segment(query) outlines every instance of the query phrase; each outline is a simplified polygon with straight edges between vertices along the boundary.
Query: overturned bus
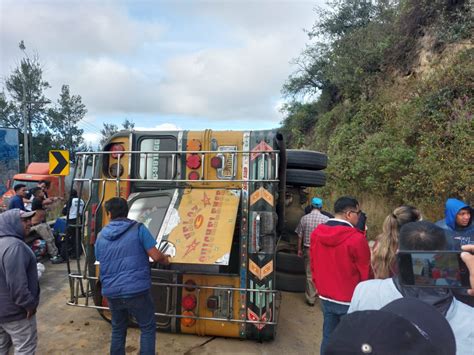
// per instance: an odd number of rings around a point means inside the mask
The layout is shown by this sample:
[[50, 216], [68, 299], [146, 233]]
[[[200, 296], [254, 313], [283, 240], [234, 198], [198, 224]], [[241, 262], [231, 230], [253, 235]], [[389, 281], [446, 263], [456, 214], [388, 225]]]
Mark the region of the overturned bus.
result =
[[278, 319], [279, 293], [275, 284], [277, 243], [285, 227], [285, 186], [323, 186], [325, 181], [324, 172], [312, 168], [311, 152], [305, 151], [300, 155], [294, 151], [291, 155], [294, 168], [301, 162], [301, 169], [293, 169], [290, 175], [287, 171], [287, 154], [282, 135], [275, 131], [218, 131], [206, 130], [161, 132], [139, 131], [123, 131], [113, 136], [100, 152], [84, 152], [77, 155], [79, 171], [86, 171], [87, 165], [92, 165], [93, 175], [86, 177], [78, 173], [74, 173], [74, 185], [85, 204], [84, 213], [72, 224], [85, 257], [68, 264], [71, 295], [68, 305], [95, 308], [105, 319], [110, 320], [107, 299], [101, 295], [99, 272], [100, 265], [95, 260], [94, 245], [101, 228], [109, 222], [104, 209], [104, 202], [116, 195], [125, 198], [129, 205], [129, 218], [145, 224], [156, 238], [158, 249], [173, 256], [171, 264], [167, 267], [151, 265], [152, 293], [155, 305], [156, 326], [159, 331], [265, 340], [274, 338]]

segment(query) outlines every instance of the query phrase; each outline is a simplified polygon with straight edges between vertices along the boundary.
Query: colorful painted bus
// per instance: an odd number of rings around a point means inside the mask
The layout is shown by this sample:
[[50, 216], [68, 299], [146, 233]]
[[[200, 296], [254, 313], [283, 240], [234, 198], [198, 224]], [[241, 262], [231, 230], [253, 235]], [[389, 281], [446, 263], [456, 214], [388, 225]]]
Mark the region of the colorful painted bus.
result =
[[152, 293], [155, 304], [157, 330], [170, 332], [266, 340], [274, 338], [278, 317], [279, 295], [275, 285], [275, 257], [277, 241], [284, 226], [284, 214], [286, 179], [286, 150], [282, 135], [276, 131], [206, 131], [123, 131], [113, 136], [100, 152], [84, 152], [78, 154], [78, 167], [92, 165], [93, 175], [88, 177], [74, 174], [74, 184], [85, 203], [85, 213], [72, 223], [85, 256], [68, 265], [71, 296], [68, 305], [97, 309], [105, 319], [111, 319], [106, 298], [102, 297], [100, 290], [99, 267], [94, 256], [94, 243], [101, 228], [109, 222], [104, 209], [104, 202], [115, 196], [126, 198], [129, 204], [129, 218], [145, 224], [156, 238], [158, 249], [173, 256], [171, 265], [167, 267], [152, 265]]

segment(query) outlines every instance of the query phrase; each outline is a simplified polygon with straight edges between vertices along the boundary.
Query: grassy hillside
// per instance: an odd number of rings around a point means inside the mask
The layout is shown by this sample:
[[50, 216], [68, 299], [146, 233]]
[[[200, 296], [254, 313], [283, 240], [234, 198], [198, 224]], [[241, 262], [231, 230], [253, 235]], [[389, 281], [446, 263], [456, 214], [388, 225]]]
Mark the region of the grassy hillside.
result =
[[411, 204], [420, 208], [428, 219], [441, 219], [444, 201], [448, 197], [455, 197], [474, 202], [474, 122], [473, 118], [474, 98], [474, 47], [472, 43], [473, 18], [469, 1], [383, 1], [367, 2], [352, 0], [334, 1], [330, 11], [320, 12], [318, 20], [310, 33], [313, 41], [297, 60], [303, 69], [291, 76], [285, 86], [284, 92], [295, 100], [286, 107], [287, 116], [283, 124], [283, 129], [291, 147], [314, 149], [328, 153], [330, 161], [327, 171], [328, 183], [324, 189], [314, 192], [331, 201], [344, 193], [358, 197], [369, 216], [372, 236], [379, 232], [383, 219], [390, 210], [401, 204]]

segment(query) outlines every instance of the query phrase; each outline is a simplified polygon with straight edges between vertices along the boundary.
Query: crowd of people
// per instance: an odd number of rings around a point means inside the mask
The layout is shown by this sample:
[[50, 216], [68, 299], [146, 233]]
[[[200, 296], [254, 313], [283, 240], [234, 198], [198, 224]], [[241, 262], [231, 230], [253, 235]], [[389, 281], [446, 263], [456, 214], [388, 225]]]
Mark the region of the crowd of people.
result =
[[[303, 217], [296, 231], [299, 237], [298, 254], [305, 259], [307, 278], [306, 302], [313, 306], [318, 296], [323, 314], [323, 332], [320, 354], [472, 354], [474, 347], [474, 309], [471, 302], [474, 297], [474, 230], [471, 207], [459, 200], [449, 199], [446, 204], [445, 218], [435, 224], [424, 220], [420, 211], [412, 206], [399, 206], [385, 219], [382, 231], [371, 250], [365, 232], [365, 217], [357, 200], [351, 197], [341, 197], [334, 204], [334, 217], [322, 213], [323, 201], [319, 198], [312, 199], [310, 213]], [[127, 201], [121, 198], [113, 198], [105, 202], [105, 210], [110, 221], [99, 233], [95, 247], [96, 258], [100, 265], [100, 275], [103, 296], [107, 297], [112, 317], [112, 338], [110, 348], [111, 354], [124, 354], [129, 315], [134, 316], [141, 330], [140, 347], [143, 354], [155, 354], [155, 326], [154, 307], [150, 292], [151, 282], [149, 259], [164, 265], [170, 264], [170, 257], [157, 250], [155, 240], [145, 225], [127, 218], [128, 208]], [[37, 341], [35, 313], [39, 303], [39, 292], [36, 256], [23, 240], [31, 231], [35, 220], [43, 221], [44, 204], [32, 199], [32, 212], [22, 208], [13, 208], [0, 215], [0, 354], [7, 354], [12, 346], [18, 354], [35, 354]], [[423, 288], [400, 283], [396, 254], [402, 251], [437, 251], [446, 249], [458, 251], [469, 270], [471, 289], [458, 292], [446, 287]], [[84, 205], [74, 192], [66, 205], [66, 215], [71, 221], [80, 214]], [[14, 207], [20, 206], [23, 200], [16, 199]], [[43, 195], [36, 190], [33, 194], [39, 199]]]
[[[420, 287], [400, 282], [397, 254], [401, 252], [450, 250], [459, 252], [470, 271], [471, 288], [474, 288], [474, 226], [471, 206], [452, 197], [445, 202], [445, 218], [435, 223], [424, 221], [421, 212], [413, 206], [401, 206], [395, 209], [386, 217], [380, 234], [371, 248], [365, 235], [365, 228], [360, 222], [361, 209], [358, 201], [351, 197], [341, 197], [335, 202], [334, 209], [335, 217], [329, 219], [321, 214], [322, 200], [316, 197], [311, 213], [303, 217], [296, 231], [300, 239], [309, 250], [307, 274], [314, 284], [307, 283], [306, 299], [308, 303], [318, 294], [323, 314], [323, 330], [320, 354], [364, 353], [385, 354], [398, 353], [409, 354], [471, 354], [474, 350], [474, 289], [454, 289], [447, 287]], [[428, 312], [424, 319], [412, 319], [410, 314], [413, 310]], [[307, 230], [311, 230], [309, 239]]]
[[55, 196], [49, 196], [48, 191], [50, 188], [50, 181], [42, 180], [37, 183], [37, 186], [27, 191], [26, 185], [19, 183], [14, 186], [15, 195], [9, 201], [8, 209], [18, 209], [27, 212], [32, 211], [36, 212], [32, 220], [32, 226], [29, 233], [26, 238], [34, 247], [38, 260], [42, 256], [43, 251], [37, 249], [33, 241], [38, 240], [44, 241], [46, 247], [45, 251], [50, 257], [51, 264], [58, 264], [64, 262], [66, 259], [76, 257], [81, 254], [81, 250], [76, 242], [77, 234], [75, 224], [78, 215], [81, 215], [84, 207], [84, 201], [77, 196], [77, 191], [73, 189], [69, 198], [62, 210], [62, 214], [66, 217], [69, 227], [65, 234], [68, 243], [60, 239], [53, 232], [53, 230], [47, 222], [48, 213], [52, 206], [56, 202], [61, 202], [62, 198]]
[[[112, 337], [110, 349], [111, 354], [125, 354], [125, 346], [129, 315], [133, 315], [141, 330], [140, 353], [150, 355], [155, 353], [155, 345], [156, 329], [153, 303], [151, 293], [151, 276], [149, 259], [167, 266], [170, 261], [169, 256], [163, 254], [155, 247], [156, 241], [146, 226], [127, 218], [128, 212], [127, 200], [120, 198], [112, 198], [105, 203], [105, 209], [110, 222], [100, 231], [95, 247], [96, 258], [100, 265], [100, 277], [102, 284], [102, 295], [107, 297], [112, 317]], [[39, 288], [36, 259], [35, 255], [24, 240], [31, 231], [34, 218], [39, 214], [38, 209], [31, 211], [13, 208], [0, 215], [0, 354], [7, 354], [13, 345], [16, 354], [34, 354], [37, 346], [37, 334], [35, 314], [39, 303]], [[83, 207], [83, 203], [74, 191], [65, 207], [67, 219], [72, 220]]]

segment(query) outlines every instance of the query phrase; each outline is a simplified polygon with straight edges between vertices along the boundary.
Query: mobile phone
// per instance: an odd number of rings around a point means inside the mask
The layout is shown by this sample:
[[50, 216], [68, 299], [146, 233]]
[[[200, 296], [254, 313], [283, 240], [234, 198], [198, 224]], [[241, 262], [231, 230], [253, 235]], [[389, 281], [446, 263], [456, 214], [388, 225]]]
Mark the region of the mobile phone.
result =
[[470, 288], [469, 276], [469, 272], [465, 264], [460, 257], [461, 251], [399, 251], [397, 256], [399, 272], [399, 280], [402, 285], [421, 287], [450, 288]]

